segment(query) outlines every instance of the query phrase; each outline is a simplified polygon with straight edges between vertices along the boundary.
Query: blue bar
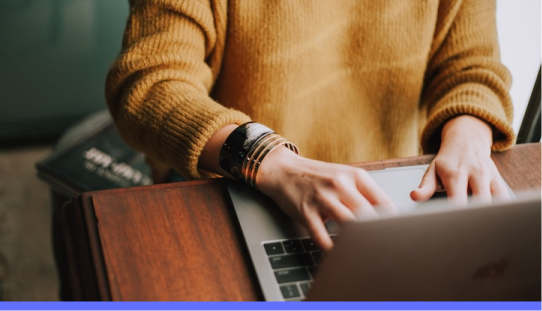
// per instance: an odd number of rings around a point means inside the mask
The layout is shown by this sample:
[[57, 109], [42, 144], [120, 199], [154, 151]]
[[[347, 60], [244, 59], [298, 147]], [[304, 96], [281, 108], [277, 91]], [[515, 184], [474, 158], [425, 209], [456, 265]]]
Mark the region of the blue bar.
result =
[[0, 309], [7, 310], [542, 310], [542, 302], [0, 302]]

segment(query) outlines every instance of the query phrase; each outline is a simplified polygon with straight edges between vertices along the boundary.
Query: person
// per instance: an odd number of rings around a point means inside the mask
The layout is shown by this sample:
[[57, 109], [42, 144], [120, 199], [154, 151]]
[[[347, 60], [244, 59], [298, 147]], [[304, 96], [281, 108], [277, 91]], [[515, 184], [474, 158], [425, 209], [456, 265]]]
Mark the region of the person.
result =
[[116, 125], [126, 141], [146, 154], [155, 167], [172, 168], [190, 180], [223, 176], [242, 180], [273, 199], [285, 212], [305, 225], [314, 241], [326, 252], [333, 247], [323, 222], [330, 218], [340, 223], [374, 213], [377, 208], [394, 211], [393, 203], [364, 170], [348, 165], [356, 162], [437, 153], [418, 188], [410, 196], [417, 201], [428, 200], [441, 185], [451, 200], [465, 202], [470, 193], [486, 200], [509, 194], [490, 156], [491, 151], [502, 151], [514, 144], [515, 135], [511, 126], [513, 108], [509, 94], [511, 76], [500, 60], [495, 17], [495, 0], [451, 0], [429, 1], [312, 0], [290, 1], [218, 0], [204, 1], [182, 0], [132, 0], [121, 52], [108, 72], [106, 87], [107, 103]]

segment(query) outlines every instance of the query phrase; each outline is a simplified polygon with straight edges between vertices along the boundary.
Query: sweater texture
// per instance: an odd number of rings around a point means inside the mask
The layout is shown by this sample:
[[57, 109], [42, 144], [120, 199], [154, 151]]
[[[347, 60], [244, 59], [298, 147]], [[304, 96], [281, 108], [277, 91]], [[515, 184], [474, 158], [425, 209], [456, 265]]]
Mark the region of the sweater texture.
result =
[[492, 150], [497, 151], [509, 148], [516, 139], [512, 128], [513, 108], [509, 94], [511, 76], [500, 60], [496, 28], [494, 0], [427, 0], [423, 1], [371, 0], [133, 0], [120, 55], [111, 66], [106, 83], [107, 103], [117, 127], [127, 142], [150, 157], [170, 166], [188, 178], [206, 178], [214, 175], [198, 168], [198, 158], [210, 136], [226, 124], [240, 124], [252, 120], [268, 126], [297, 145], [301, 155], [318, 160], [345, 164], [366, 161], [411, 156], [439, 151], [441, 126], [450, 118], [464, 114], [476, 116], [491, 124], [494, 133]]

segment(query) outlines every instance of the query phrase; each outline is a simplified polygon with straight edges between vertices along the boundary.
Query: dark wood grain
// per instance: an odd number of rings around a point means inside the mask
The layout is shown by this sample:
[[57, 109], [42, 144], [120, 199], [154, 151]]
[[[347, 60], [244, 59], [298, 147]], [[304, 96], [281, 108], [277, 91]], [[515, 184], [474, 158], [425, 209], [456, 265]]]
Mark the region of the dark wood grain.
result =
[[530, 144], [525, 144], [517, 145], [508, 151], [500, 153], [493, 153], [492, 157], [503, 177], [510, 186], [512, 190], [519, 192], [537, 189], [541, 189], [541, 143], [532, 143]]
[[[110, 190], [85, 193], [66, 206], [64, 224], [70, 256], [73, 287], [79, 300], [139, 300], [196, 301], [261, 300], [262, 296], [247, 254], [227, 193], [225, 179], [209, 180]], [[517, 146], [506, 152], [493, 154], [494, 161], [511, 188], [516, 191], [540, 189], [540, 143]], [[430, 163], [433, 155], [355, 164], [368, 170], [374, 170], [406, 165]]]
[[224, 181], [216, 180], [211, 182], [197, 183], [182, 183], [172, 187], [147, 187], [124, 191], [120, 196], [116, 191], [93, 196], [93, 202], [102, 250], [107, 269], [107, 277], [111, 283], [111, 300], [258, 300], [262, 297], [253, 287], [253, 276], [247, 266], [245, 252], [240, 243], [241, 239], [231, 214]]

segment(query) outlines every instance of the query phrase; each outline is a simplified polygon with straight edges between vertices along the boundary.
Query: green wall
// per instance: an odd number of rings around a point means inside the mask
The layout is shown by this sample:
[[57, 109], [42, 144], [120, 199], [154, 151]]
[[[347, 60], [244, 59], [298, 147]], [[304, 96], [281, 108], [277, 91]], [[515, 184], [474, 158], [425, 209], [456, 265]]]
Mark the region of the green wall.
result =
[[128, 0], [0, 0], [0, 142], [7, 139], [23, 140], [30, 137], [42, 137], [60, 134], [65, 128], [89, 113], [106, 107], [104, 97], [104, 83], [107, 69], [120, 50], [122, 35], [128, 14]]

